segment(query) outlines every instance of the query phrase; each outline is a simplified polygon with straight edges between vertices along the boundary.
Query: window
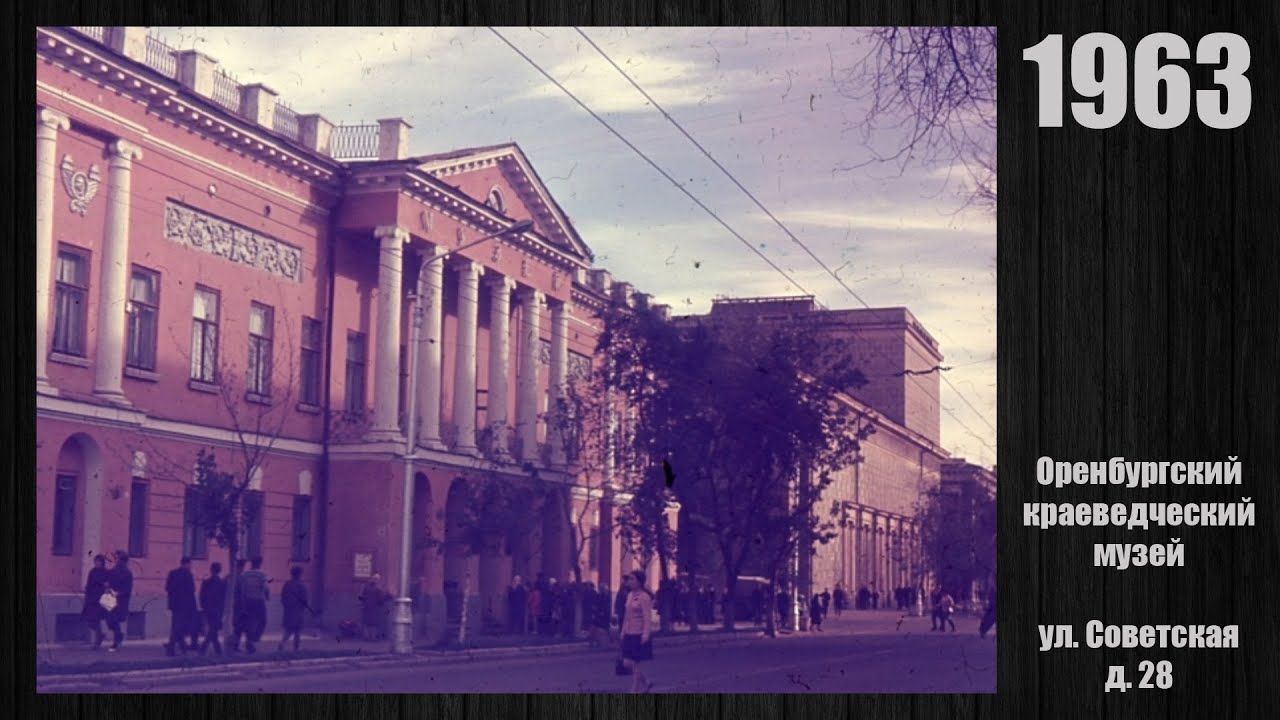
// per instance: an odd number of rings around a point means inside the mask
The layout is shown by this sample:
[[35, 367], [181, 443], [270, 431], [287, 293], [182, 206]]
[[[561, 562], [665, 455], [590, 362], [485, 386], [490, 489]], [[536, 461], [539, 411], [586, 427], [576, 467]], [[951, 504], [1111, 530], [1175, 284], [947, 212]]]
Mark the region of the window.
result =
[[291, 557], [292, 561], [310, 561], [311, 537], [312, 497], [304, 495], [298, 495], [294, 497], [293, 510], [293, 528]]
[[203, 491], [199, 487], [189, 486], [185, 490], [184, 506], [183, 555], [196, 559], [203, 559], [207, 558], [208, 537], [203, 518], [201, 503]]
[[243, 493], [242, 500], [243, 525], [245, 532], [245, 544], [243, 557], [250, 558], [262, 556], [264, 496], [261, 491], [250, 490]]
[[147, 549], [147, 527], [149, 500], [149, 483], [139, 478], [134, 478], [131, 485], [128, 548], [129, 556], [134, 557], [145, 557]]
[[322, 326], [319, 320], [304, 317], [302, 324], [302, 342], [300, 383], [300, 402], [316, 406], [320, 405], [322, 334]]
[[159, 274], [134, 265], [129, 286], [129, 301], [126, 308], [127, 316], [128, 336], [126, 362], [128, 366], [149, 371], [156, 370], [156, 353], [158, 326]]
[[54, 506], [53, 539], [53, 555], [71, 555], [73, 551], [73, 543], [77, 482], [77, 476], [69, 474], [57, 474], [56, 479]]
[[346, 410], [350, 412], [364, 412], [366, 408], [365, 390], [366, 370], [366, 334], [348, 330], [347, 345], [346, 388]]
[[217, 382], [218, 310], [219, 298], [216, 291], [197, 286], [194, 298], [191, 361], [191, 378], [199, 382], [212, 383]]
[[599, 540], [599, 528], [594, 527], [589, 530], [590, 534], [588, 538], [588, 554], [589, 570], [597, 570], [599, 566], [600, 545]]
[[248, 369], [248, 392], [263, 396], [269, 396], [271, 391], [273, 318], [273, 311], [271, 307], [252, 302], [250, 312], [250, 327]]
[[89, 258], [86, 251], [63, 246], [58, 251], [56, 274], [55, 319], [53, 351], [83, 357], [86, 353], [87, 302], [88, 296]]

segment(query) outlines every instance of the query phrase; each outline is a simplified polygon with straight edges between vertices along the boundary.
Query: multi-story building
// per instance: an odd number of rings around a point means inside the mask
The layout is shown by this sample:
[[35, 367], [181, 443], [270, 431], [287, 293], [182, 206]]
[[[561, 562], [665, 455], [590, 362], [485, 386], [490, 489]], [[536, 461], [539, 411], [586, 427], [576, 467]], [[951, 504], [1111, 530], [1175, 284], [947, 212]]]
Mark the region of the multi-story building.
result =
[[[527, 480], [532, 470], [557, 489], [596, 538], [578, 559], [588, 580], [616, 587], [622, 569], [632, 567], [609, 528], [610, 507], [567, 459], [553, 409], [569, 377], [590, 367], [597, 329], [593, 316], [607, 302], [629, 302], [635, 291], [592, 266], [592, 253], [515, 143], [416, 157], [408, 152], [408, 124], [397, 118], [351, 127], [290, 109], [268, 86], [236, 83], [199, 51], [175, 51], [136, 26], [37, 29], [37, 474], [39, 638], [80, 637], [80, 594], [94, 554], [127, 550], [136, 579], [131, 635], [155, 635], [166, 622], [162, 580], [182, 555], [194, 558], [196, 575], [227, 555], [211, 543], [192, 508], [197, 451], [212, 448], [220, 470], [245, 474], [250, 521], [243, 530], [243, 556], [262, 555], [268, 576], [282, 578], [297, 564], [331, 619], [356, 615], [355, 595], [371, 574], [380, 573], [387, 591], [412, 595], [427, 633], [446, 622], [446, 588], [473, 594], [473, 612], [501, 614], [499, 600], [513, 573], [565, 578], [572, 565], [572, 525], [551, 504], [537, 528], [477, 554], [437, 549], [463, 515], [466, 483], [488, 478]], [[406, 472], [413, 478], [408, 587], [401, 589]], [[405, 440], [409, 406], [417, 406], [413, 453]]]
[[[836, 536], [830, 542], [814, 545], [812, 555], [800, 552], [789, 575], [798, 578], [800, 589], [817, 593], [841, 585], [852, 593], [864, 588], [879, 595], [880, 606], [892, 607], [895, 589], [933, 584], [925, 578], [929, 564], [922, 554], [921, 510], [951, 471], [961, 466], [979, 472], [982, 468], [954, 461], [940, 443], [940, 372], [943, 359], [938, 344], [906, 308], [824, 309], [808, 296], [798, 297], [720, 299], [714, 302], [710, 313], [697, 321], [714, 322], [720, 318], [746, 317], [798, 326], [821, 336], [845, 341], [867, 382], [862, 387], [849, 389], [841, 398], [848, 411], [875, 431], [861, 443], [857, 462], [832, 472], [833, 480], [813, 507], [825, 522], [835, 508]], [[699, 565], [704, 571], [719, 566], [716, 557], [700, 552]], [[985, 472], [989, 481], [994, 495], [994, 473]], [[685, 523], [685, 534], [694, 532], [693, 525]]]

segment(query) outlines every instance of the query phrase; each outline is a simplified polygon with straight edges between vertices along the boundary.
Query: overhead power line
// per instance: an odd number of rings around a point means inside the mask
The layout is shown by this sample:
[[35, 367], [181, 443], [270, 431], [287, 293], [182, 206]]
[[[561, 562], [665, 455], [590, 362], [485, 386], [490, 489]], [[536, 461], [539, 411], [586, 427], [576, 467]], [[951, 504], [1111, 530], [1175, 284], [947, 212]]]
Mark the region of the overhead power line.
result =
[[[874, 311], [869, 304], [827, 264], [801, 240], [770, 210], [696, 139], [654, 98], [604, 51], [581, 27], [574, 27], [579, 35], [593, 48], [692, 144], [787, 235], [796, 244], [854, 298], [865, 307]], [[997, 431], [985, 417], [955, 386], [946, 375], [939, 373], [943, 380], [988, 427], [993, 432]]]
[[[497, 29], [490, 25], [489, 30], [500, 40], [532, 67], [611, 133], [669, 182], [683, 193], [774, 270], [804, 294], [811, 296], [815, 294], [808, 290], [731, 226], [718, 214], [684, 186], [606, 120], [580, 99], [564, 85], [528, 55], [521, 50], [508, 39]], [[949, 415], [973, 437], [993, 452], [997, 451], [983, 437], [975, 432], [952, 411], [940, 402], [938, 406]], [[711, 158], [720, 169], [734, 180], [735, 184], [755, 200], [753, 196], [717, 162]], [[860, 302], [867, 307], [871, 307], [849, 287], [840, 281], [837, 275], [837, 280]], [[804, 245], [800, 243], [811, 256], [830, 272], [829, 268]], [[775, 217], [756, 200], [756, 202], [777, 224], [782, 225]], [[692, 137], [685, 133], [704, 153], [711, 157]], [[660, 107], [646, 93], [645, 95], [655, 106]], [[784, 230], [795, 240], [799, 242], [783, 225]], [[662, 113], [670, 119], [664, 109]], [[918, 385], [920, 380], [914, 380]], [[593, 47], [599, 48], [592, 43]]]

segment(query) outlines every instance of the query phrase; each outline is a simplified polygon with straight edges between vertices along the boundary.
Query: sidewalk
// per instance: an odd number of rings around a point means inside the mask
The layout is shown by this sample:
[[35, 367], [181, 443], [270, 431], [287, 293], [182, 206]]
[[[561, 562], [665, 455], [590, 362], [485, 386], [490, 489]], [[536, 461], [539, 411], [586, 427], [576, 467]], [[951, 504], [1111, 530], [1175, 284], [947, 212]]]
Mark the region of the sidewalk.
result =
[[[43, 646], [37, 649], [37, 692], [94, 692], [109, 688], [152, 689], [168, 683], [189, 683], [192, 673], [198, 673], [202, 681], [216, 681], [221, 678], [240, 679], [247, 675], [268, 676], [390, 666], [410, 666], [523, 656], [617, 653], [616, 644], [593, 645], [587, 639], [543, 638], [536, 636], [480, 636], [468, 639], [468, 647], [456, 649], [420, 646], [409, 656], [391, 654], [388, 641], [337, 640], [333, 634], [314, 629], [303, 635], [300, 652], [277, 652], [281, 633], [264, 634], [256, 654], [235, 653], [201, 656], [195, 653], [166, 657], [161, 639], [128, 642], [116, 653], [90, 649], [84, 644]], [[929, 619], [889, 610], [851, 611], [827, 618], [821, 633], [780, 631], [779, 637], [798, 639], [820, 635], [911, 634], [929, 632]], [[657, 647], [675, 647], [695, 643], [719, 645], [753, 641], [763, 638], [763, 627], [742, 625], [731, 634], [716, 626], [692, 633], [682, 626], [668, 634], [654, 634]], [[958, 615], [955, 620], [962, 633], [976, 632], [977, 619]]]
[[[162, 639], [126, 641], [117, 652], [107, 652], [107, 645], [95, 650], [85, 643], [43, 645], [37, 648], [37, 684], [64, 678], [88, 675], [225, 668], [236, 669], [245, 666], [283, 666], [300, 667], [377, 659], [405, 659], [391, 653], [388, 640], [366, 641], [355, 639], [337, 640], [332, 632], [313, 629], [303, 633], [300, 650], [295, 653], [290, 646], [283, 652], [278, 651], [282, 633], [277, 631], [264, 634], [255, 654], [227, 652], [225, 641], [223, 656], [215, 655], [211, 647], [206, 656], [192, 651], [172, 657], [165, 656]], [[616, 651], [611, 644], [597, 645], [585, 638], [495, 635], [470, 636], [465, 646], [456, 648], [422, 645], [416, 646], [414, 656], [433, 659], [495, 657], [517, 654], [542, 655], [571, 652]], [[667, 634], [655, 633], [655, 640], [661, 644], [692, 640], [710, 641], [760, 636], [760, 627], [746, 626], [727, 634], [718, 627], [691, 634], [685, 627]]]

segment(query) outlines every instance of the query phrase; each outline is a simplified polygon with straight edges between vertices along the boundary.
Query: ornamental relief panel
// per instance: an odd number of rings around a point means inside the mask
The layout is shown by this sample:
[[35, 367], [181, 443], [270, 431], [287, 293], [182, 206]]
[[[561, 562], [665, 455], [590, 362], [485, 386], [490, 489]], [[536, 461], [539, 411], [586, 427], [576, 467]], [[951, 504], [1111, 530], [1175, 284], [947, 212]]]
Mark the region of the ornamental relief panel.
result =
[[274, 238], [170, 200], [165, 203], [165, 236], [170, 241], [296, 282], [302, 282], [302, 250]]

